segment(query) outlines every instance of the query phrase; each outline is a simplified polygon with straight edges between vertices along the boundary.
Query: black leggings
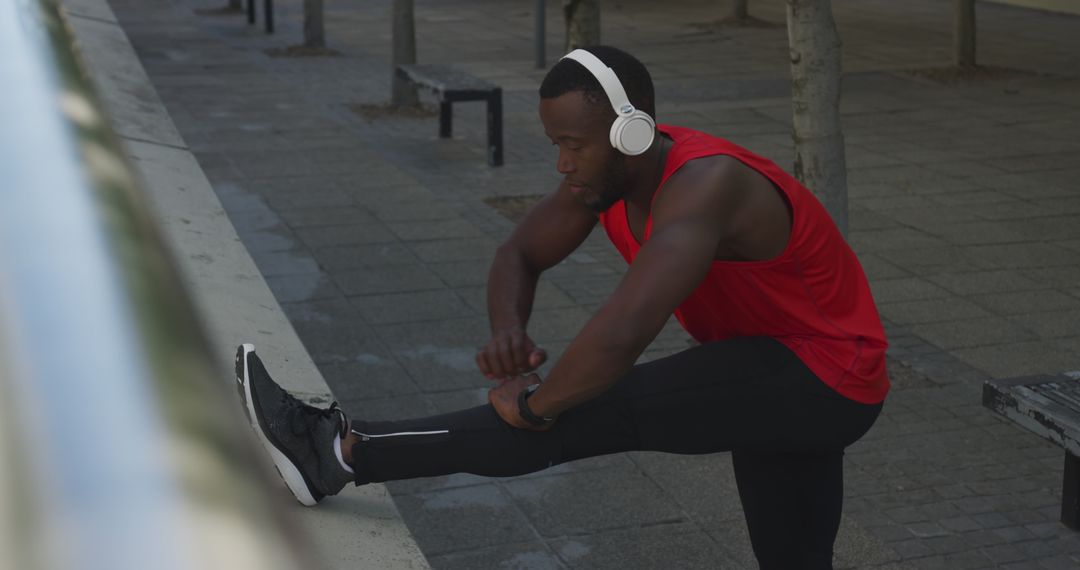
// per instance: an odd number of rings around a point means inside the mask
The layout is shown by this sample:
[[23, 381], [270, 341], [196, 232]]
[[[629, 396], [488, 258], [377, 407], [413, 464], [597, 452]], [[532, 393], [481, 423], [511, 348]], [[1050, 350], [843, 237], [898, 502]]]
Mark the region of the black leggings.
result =
[[550, 431], [540, 433], [513, 428], [501, 420], [490, 405], [415, 420], [387, 422], [353, 421], [353, 429], [363, 440], [352, 448], [358, 484], [462, 472], [495, 477], [520, 475], [576, 459], [626, 451], [646, 450], [695, 455], [731, 450], [736, 479], [755, 554], [762, 569], [831, 568], [833, 543], [840, 523], [843, 489], [842, 458], [844, 448], [857, 440], [873, 425], [882, 404], [866, 405], [845, 398], [826, 386], [789, 349], [773, 339], [755, 336], [710, 343], [652, 362], [636, 366], [606, 394], [563, 413]]

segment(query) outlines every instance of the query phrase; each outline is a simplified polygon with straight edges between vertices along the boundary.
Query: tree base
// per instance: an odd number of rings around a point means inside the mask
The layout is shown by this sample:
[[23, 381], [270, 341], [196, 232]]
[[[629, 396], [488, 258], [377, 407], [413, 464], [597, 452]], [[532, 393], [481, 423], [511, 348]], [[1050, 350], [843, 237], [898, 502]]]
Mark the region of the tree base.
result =
[[785, 26], [785, 24], [775, 23], [749, 16], [742, 18], [731, 16], [717, 21], [712, 25], [719, 27], [752, 28], [770, 29], [775, 28], [780, 28]]
[[324, 47], [314, 47], [302, 45], [294, 45], [281, 48], [269, 48], [264, 50], [265, 54], [271, 57], [284, 58], [323, 57], [334, 57], [342, 55], [339, 51]]

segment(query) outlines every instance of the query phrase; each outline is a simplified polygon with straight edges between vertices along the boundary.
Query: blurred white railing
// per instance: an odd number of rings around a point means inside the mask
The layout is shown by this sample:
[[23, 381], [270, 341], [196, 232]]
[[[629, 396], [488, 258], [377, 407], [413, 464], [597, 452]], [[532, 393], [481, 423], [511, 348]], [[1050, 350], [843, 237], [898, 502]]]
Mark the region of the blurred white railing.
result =
[[1, 0], [0, 5], [0, 569], [186, 570], [220, 568], [234, 570], [313, 567], [267, 496], [268, 489], [226, 380], [215, 377], [195, 313], [130, 171], [73, 52], [71, 35], [54, 1], [45, 0]]

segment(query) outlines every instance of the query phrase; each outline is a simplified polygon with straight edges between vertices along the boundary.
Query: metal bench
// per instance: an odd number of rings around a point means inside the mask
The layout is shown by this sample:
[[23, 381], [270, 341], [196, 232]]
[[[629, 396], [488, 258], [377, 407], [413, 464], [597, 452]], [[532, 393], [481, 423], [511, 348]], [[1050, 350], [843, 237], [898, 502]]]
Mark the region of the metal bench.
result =
[[401, 77], [416, 85], [434, 93], [440, 103], [439, 124], [439, 137], [448, 139], [452, 133], [452, 103], [464, 101], [487, 101], [487, 123], [488, 163], [492, 166], [501, 166], [503, 161], [502, 112], [502, 89], [491, 83], [445, 65], [410, 64], [397, 66], [396, 72]]
[[1071, 529], [1080, 531], [1080, 371], [1053, 375], [1043, 375], [987, 381], [983, 389], [983, 405], [1032, 432], [1053, 442], [1065, 449], [1065, 456], [1062, 495], [1061, 522]]

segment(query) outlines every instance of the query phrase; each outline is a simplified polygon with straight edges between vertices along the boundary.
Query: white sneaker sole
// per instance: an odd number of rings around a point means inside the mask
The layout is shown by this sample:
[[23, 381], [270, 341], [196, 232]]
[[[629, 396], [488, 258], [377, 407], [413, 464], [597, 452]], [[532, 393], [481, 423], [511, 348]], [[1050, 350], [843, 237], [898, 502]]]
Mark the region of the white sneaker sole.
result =
[[279, 449], [274, 445], [265, 432], [259, 421], [254, 407], [247, 361], [247, 355], [256, 351], [253, 344], [244, 343], [237, 354], [237, 380], [243, 392], [243, 398], [247, 417], [263, 446], [270, 455], [281, 478], [298, 501], [305, 506], [315, 506], [318, 502], [308, 487], [298, 467]]

